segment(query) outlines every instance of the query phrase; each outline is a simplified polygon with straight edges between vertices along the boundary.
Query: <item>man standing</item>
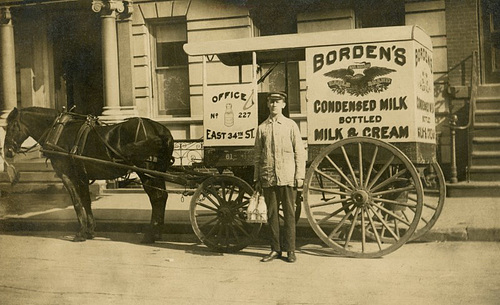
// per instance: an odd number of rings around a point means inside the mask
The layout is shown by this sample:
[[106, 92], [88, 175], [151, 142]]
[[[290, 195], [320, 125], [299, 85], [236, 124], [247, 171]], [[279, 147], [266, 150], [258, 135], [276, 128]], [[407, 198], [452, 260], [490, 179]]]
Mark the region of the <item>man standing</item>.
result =
[[[282, 92], [273, 92], [268, 95], [267, 103], [270, 113], [269, 117], [258, 127], [254, 149], [255, 155], [254, 165], [255, 163], [254, 179], [257, 189], [261, 187], [266, 201], [268, 213], [268, 222], [271, 233], [271, 252], [260, 261], [268, 262], [276, 258], [280, 258], [282, 251], [287, 251], [287, 262], [296, 262], [295, 247], [295, 225], [294, 192], [293, 187], [302, 188], [305, 174], [305, 152], [300, 131], [296, 123], [282, 114], [282, 110], [286, 107], [286, 94]], [[280, 245], [279, 210], [279, 204], [282, 204], [284, 217], [284, 245]]]

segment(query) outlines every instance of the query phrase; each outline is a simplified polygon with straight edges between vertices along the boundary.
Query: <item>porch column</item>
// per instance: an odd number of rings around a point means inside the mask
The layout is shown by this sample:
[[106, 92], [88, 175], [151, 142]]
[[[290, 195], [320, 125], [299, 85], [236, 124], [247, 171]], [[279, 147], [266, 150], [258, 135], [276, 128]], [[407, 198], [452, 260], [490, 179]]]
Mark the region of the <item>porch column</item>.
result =
[[0, 68], [1, 78], [2, 104], [0, 110], [0, 125], [4, 127], [6, 117], [13, 108], [17, 106], [16, 70], [15, 61], [14, 32], [10, 10], [7, 6], [0, 8], [0, 56], [1, 58], [0, 63], [1, 67]]
[[123, 1], [109, 0], [93, 0], [92, 5], [93, 11], [101, 14], [102, 30], [102, 49], [103, 67], [104, 105], [102, 115], [102, 119], [106, 121], [118, 121], [124, 118], [121, 112], [120, 103], [119, 71], [118, 58], [118, 51], [116, 19], [117, 14], [124, 11]]
[[133, 11], [133, 5], [132, 1], [124, 1], [124, 11], [118, 15], [117, 21], [118, 49], [119, 72], [120, 94], [120, 103], [122, 112], [129, 116], [138, 116], [134, 92], [135, 88], [134, 76], [133, 49], [132, 17]]

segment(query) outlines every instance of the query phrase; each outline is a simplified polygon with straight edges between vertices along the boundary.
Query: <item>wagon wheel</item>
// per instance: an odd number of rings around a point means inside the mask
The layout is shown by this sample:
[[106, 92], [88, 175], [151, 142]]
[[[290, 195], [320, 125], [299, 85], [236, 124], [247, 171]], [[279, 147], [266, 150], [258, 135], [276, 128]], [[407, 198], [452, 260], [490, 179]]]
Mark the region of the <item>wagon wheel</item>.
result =
[[[422, 185], [417, 170], [407, 157], [395, 146], [372, 138], [356, 137], [342, 140], [323, 149], [313, 162], [307, 172], [304, 187], [304, 202], [306, 214], [313, 229], [320, 238], [330, 247], [341, 254], [352, 257], [379, 257], [394, 251], [407, 242], [417, 227], [423, 207], [423, 194]], [[408, 199], [408, 193], [415, 193], [415, 201]], [[415, 211], [406, 217], [404, 212], [409, 209]], [[407, 225], [402, 229], [398, 226], [400, 222]], [[368, 236], [372, 234], [375, 238], [371, 240]]]
[[[446, 195], [446, 189], [445, 178], [442, 170], [437, 162], [435, 162], [430, 164], [422, 166], [417, 166], [423, 186], [424, 195], [423, 200], [423, 208], [419, 223], [415, 232], [411, 237], [410, 240], [417, 240], [430, 230], [434, 226], [438, 219], [443, 208]], [[410, 194], [409, 199], [415, 202], [416, 198], [415, 194]]]
[[190, 209], [190, 217], [192, 228], [199, 239], [208, 247], [212, 250], [219, 252], [235, 252], [241, 250], [251, 243], [258, 234], [262, 224], [250, 224], [246, 223], [246, 209], [253, 191], [250, 185], [243, 180], [233, 176], [218, 175], [209, 178], [200, 185], [195, 192], [191, 200]]
[[[437, 163], [433, 163], [426, 165], [419, 165], [417, 168], [423, 187], [423, 207], [419, 222], [415, 231], [410, 238], [410, 241], [419, 239], [432, 228], [438, 219], [443, 207], [446, 194], [445, 178], [441, 169]], [[410, 218], [415, 213], [415, 209], [410, 207], [401, 212], [404, 218]], [[409, 225], [394, 218], [395, 225], [401, 230], [406, 230]], [[417, 196], [415, 192], [410, 192], [407, 197], [407, 199], [413, 202], [417, 202]], [[379, 237], [384, 242], [391, 242], [392, 239], [390, 235], [384, 234]], [[375, 235], [371, 232], [366, 233], [371, 239], [375, 240]]]

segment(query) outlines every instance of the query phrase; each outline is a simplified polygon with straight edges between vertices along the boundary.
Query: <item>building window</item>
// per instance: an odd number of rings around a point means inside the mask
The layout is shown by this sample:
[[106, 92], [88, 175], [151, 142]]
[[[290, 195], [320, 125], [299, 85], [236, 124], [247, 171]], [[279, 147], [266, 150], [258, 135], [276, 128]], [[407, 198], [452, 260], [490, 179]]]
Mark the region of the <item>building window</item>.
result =
[[263, 83], [262, 89], [270, 92], [279, 91], [287, 92], [288, 96], [287, 105], [289, 109], [285, 112], [294, 113], [300, 113], [300, 90], [299, 71], [298, 62], [288, 62], [285, 67], [285, 63], [273, 64], [263, 64], [262, 69], [264, 73], [270, 69], [272, 69], [272, 71]]
[[405, 25], [405, 1], [383, 0], [365, 0], [363, 1], [358, 1], [354, 2], [354, 8], [356, 12], [356, 20], [358, 24], [357, 27], [360, 28], [383, 27]]
[[170, 22], [155, 26], [155, 42], [156, 58], [155, 63], [156, 85], [156, 94], [158, 115], [185, 116], [190, 116], [189, 85], [188, 60], [188, 56], [183, 50], [183, 46], [187, 39], [186, 23], [184, 19], [180, 21]]

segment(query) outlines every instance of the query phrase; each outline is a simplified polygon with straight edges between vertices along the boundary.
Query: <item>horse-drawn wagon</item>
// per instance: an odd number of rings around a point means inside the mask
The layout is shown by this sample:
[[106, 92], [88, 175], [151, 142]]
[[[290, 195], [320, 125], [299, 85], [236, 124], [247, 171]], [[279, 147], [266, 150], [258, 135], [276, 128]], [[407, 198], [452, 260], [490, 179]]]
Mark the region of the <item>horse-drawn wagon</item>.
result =
[[[297, 62], [301, 89], [298, 99], [307, 110], [306, 120], [301, 123], [308, 147], [308, 168], [302, 193], [297, 195], [296, 220], [300, 216], [302, 203], [312, 229], [332, 249], [346, 256], [363, 257], [378, 257], [394, 251], [409, 240], [422, 236], [434, 225], [442, 209], [445, 193], [444, 177], [436, 161], [433, 84], [432, 73], [432, 49], [430, 38], [417, 27], [396, 27], [390, 28], [335, 31], [310, 34], [294, 34], [185, 44], [184, 49], [189, 56], [200, 59], [204, 113], [204, 166], [219, 169], [219, 175], [203, 174], [192, 170], [169, 168], [172, 151], [170, 134], [151, 120], [136, 119], [121, 127], [100, 127], [87, 118], [87, 130], [73, 127], [84, 143], [75, 146], [74, 136], [67, 143], [43, 148], [46, 155], [51, 158], [72, 196], [82, 229], [80, 235], [93, 234], [93, 222], [88, 195], [79, 181], [115, 177], [128, 171], [137, 171], [153, 206], [151, 233], [146, 235], [146, 241], [154, 241], [157, 228], [163, 224], [166, 196], [164, 180], [195, 187], [190, 206], [190, 218], [193, 229], [198, 238], [211, 249], [226, 252], [237, 251], [249, 245], [259, 232], [262, 225], [246, 222], [246, 208], [252, 195], [253, 149], [257, 125], [267, 117], [261, 82], [271, 74], [278, 63]], [[5, 148], [15, 151], [26, 137], [28, 128], [21, 115], [12, 114], [8, 120]], [[238, 68], [239, 82], [231, 85], [209, 83], [207, 77], [208, 66], [223, 66]], [[98, 153], [85, 147], [85, 140], [106, 143]], [[35, 139], [46, 144], [48, 135], [38, 128]], [[112, 176], [96, 172], [104, 167], [116, 168]], [[45, 127], [53, 136], [56, 125], [50, 122]], [[284, 91], [288, 88], [289, 80], [285, 69]], [[228, 168], [233, 174], [222, 174]]]
[[[265, 108], [259, 98], [262, 80], [272, 74], [276, 64], [298, 62], [302, 105], [306, 108], [307, 138], [309, 164], [303, 191], [303, 204], [309, 223], [318, 236], [329, 246], [341, 254], [358, 257], [377, 257], [392, 252], [411, 239], [419, 238], [433, 226], [440, 214], [445, 198], [445, 183], [443, 174], [436, 160], [436, 142], [431, 40], [420, 28], [413, 26], [379, 28], [259, 37], [185, 44], [184, 48], [188, 55], [201, 57], [204, 104], [204, 131], [205, 161], [214, 161], [211, 165], [240, 167], [251, 165], [252, 131], [256, 129], [260, 117], [266, 117]], [[205, 212], [206, 198], [193, 196], [191, 208], [192, 222], [198, 236], [208, 245], [220, 249], [234, 241], [234, 249], [243, 246], [236, 234], [230, 239], [232, 225], [243, 220], [237, 218], [228, 220], [218, 214], [210, 218]], [[228, 86], [207, 83], [207, 68], [222, 64], [239, 68], [239, 84]], [[216, 233], [212, 222], [229, 225]], [[285, 67], [284, 79], [284, 91], [290, 86]], [[251, 66], [251, 77], [245, 79], [245, 68]], [[245, 98], [231, 95], [236, 92], [245, 92]], [[196, 228], [206, 226], [206, 234]], [[214, 210], [218, 210], [218, 204], [212, 200]], [[230, 138], [232, 133], [243, 137]], [[237, 117], [228, 118], [232, 111]], [[259, 80], [257, 74], [258, 69], [262, 72]], [[300, 203], [297, 210], [300, 215]]]

